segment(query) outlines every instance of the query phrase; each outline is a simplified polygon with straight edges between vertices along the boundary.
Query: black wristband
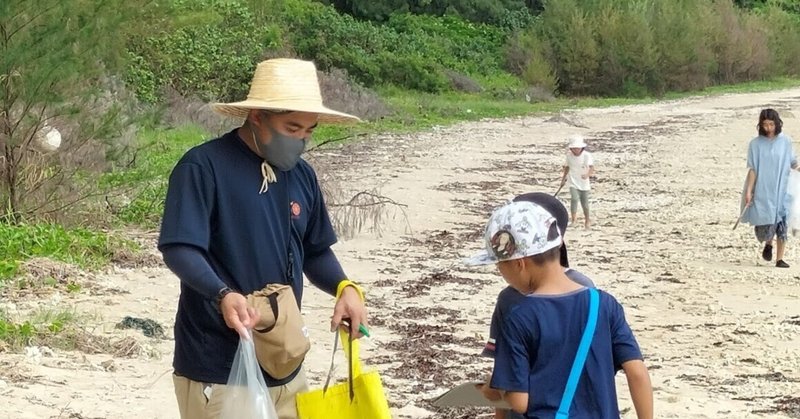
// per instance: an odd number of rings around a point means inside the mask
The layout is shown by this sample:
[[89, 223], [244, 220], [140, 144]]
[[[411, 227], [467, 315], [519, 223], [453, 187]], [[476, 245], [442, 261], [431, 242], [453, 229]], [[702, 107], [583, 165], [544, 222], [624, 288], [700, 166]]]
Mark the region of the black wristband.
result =
[[228, 294], [234, 292], [231, 288], [225, 286], [217, 293], [216, 298], [216, 305], [218, 309], [221, 308], [221, 303], [224, 297]]

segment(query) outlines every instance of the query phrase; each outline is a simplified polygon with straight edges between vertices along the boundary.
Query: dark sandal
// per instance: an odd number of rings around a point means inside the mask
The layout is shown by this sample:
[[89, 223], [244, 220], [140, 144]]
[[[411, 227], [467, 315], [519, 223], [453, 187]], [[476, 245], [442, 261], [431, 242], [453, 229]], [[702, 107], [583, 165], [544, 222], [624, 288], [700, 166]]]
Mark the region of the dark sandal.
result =
[[791, 266], [786, 263], [786, 262], [782, 260], [778, 260], [776, 264], [776, 267], [781, 268], [788, 268]]
[[773, 256], [772, 254], [773, 246], [770, 244], [766, 244], [763, 249], [762, 256], [765, 261], [771, 261]]

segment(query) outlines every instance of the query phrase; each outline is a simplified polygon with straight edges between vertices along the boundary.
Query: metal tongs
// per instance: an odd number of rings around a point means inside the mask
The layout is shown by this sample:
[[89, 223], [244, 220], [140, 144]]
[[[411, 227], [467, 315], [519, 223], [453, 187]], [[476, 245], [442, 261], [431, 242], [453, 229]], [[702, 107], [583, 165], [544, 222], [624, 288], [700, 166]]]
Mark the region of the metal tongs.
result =
[[[346, 320], [341, 321], [345, 327], [346, 325], [346, 331], [348, 338], [348, 352], [346, 356], [348, 360], [348, 383], [350, 402], [352, 403], [354, 399], [353, 374], [353, 337], [350, 331], [350, 324]], [[335, 362], [335, 355], [338, 348], [340, 330], [334, 331], [334, 345], [329, 369], [323, 389], [323, 395], [327, 390], [333, 373]]]

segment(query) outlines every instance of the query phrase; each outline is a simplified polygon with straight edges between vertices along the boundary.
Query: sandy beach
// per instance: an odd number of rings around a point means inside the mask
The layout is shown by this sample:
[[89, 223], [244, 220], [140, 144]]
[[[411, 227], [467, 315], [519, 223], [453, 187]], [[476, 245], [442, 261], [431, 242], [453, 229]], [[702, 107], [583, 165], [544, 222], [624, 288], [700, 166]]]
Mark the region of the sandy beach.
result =
[[[555, 115], [470, 122], [417, 134], [386, 136], [312, 152], [311, 163], [336, 169], [321, 177], [351, 192], [374, 191], [405, 206], [389, 207], [379, 231], [366, 230], [339, 242], [334, 248], [349, 276], [365, 286], [373, 334], [363, 342], [362, 362], [380, 371], [395, 418], [489, 418], [490, 409], [433, 410], [429, 400], [466, 379], [480, 379], [491, 369], [491, 360], [480, 357], [497, 293], [506, 285], [493, 268], [468, 268], [460, 261], [479, 249], [483, 224], [492, 208], [520, 193], [535, 191], [556, 192], [569, 134], [583, 134], [593, 152], [597, 173], [591, 199], [595, 217], [591, 231], [576, 223], [566, 233], [572, 266], [619, 299], [643, 352], [653, 380], [657, 418], [800, 418], [800, 240], [790, 238], [786, 260], [793, 267], [781, 270], [762, 260], [751, 226], [732, 227], [737, 217], [748, 142], [754, 135], [759, 109], [770, 106], [781, 112], [785, 133], [800, 139], [800, 88], [773, 92], [700, 97], [642, 105], [564, 111]], [[79, 293], [50, 293], [0, 301], [2, 309], [21, 318], [34, 308], [71, 308], [90, 317], [85, 326], [94, 335], [135, 343], [136, 350], [114, 354], [57, 351], [49, 348], [29, 348], [23, 353], [0, 352], [0, 418], [178, 418], [171, 377], [172, 327], [179, 290], [177, 278], [161, 265], [145, 268], [115, 268], [90, 279], [95, 287]], [[319, 386], [327, 373], [333, 337], [328, 328], [334, 300], [308, 284], [302, 307], [313, 341], [305, 369], [313, 386]], [[124, 316], [150, 318], [164, 327], [165, 338], [146, 338], [140, 331], [115, 328]], [[623, 375], [618, 373], [618, 393], [624, 418], [635, 418]], [[141, 237], [155, 256], [156, 232]], [[338, 377], [346, 377], [346, 365], [339, 361]], [[569, 191], [561, 191], [560, 198], [568, 205]]]

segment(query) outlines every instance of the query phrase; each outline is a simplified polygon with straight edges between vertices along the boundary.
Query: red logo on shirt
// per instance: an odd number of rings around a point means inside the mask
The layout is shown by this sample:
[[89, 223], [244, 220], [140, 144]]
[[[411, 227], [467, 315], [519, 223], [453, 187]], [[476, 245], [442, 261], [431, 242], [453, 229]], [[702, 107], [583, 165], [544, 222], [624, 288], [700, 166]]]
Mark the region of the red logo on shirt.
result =
[[299, 217], [301, 213], [301, 208], [300, 204], [294, 201], [293, 200], [290, 204], [292, 218], [299, 218]]

